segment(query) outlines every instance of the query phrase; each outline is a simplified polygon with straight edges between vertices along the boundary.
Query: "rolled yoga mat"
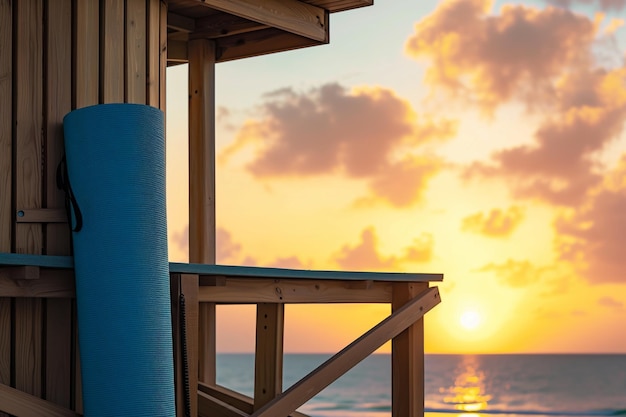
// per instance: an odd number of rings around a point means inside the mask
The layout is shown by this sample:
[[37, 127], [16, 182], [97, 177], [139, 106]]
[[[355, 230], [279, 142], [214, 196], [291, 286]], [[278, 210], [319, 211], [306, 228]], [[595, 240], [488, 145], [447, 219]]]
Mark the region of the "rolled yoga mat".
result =
[[[64, 117], [64, 124], [67, 171], [72, 197], [73, 238], [84, 412], [86, 417], [111, 416], [175, 416], [174, 378], [166, 219], [164, 120], [161, 110], [144, 105], [126, 104], [105, 104], [75, 110]], [[77, 223], [82, 216], [82, 227]]]

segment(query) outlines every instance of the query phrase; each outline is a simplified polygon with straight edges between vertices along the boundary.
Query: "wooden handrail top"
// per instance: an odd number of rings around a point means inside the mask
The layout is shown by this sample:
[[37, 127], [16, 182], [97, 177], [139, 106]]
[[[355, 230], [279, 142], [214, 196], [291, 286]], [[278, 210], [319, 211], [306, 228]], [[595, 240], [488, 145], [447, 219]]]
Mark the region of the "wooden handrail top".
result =
[[[419, 282], [443, 281], [443, 274], [433, 273], [368, 272], [340, 271], [312, 270], [304, 270], [243, 266], [194, 264], [180, 263], [169, 263], [170, 274], [194, 274], [202, 276], [234, 277], [251, 278], [332, 280], [351, 281]], [[56, 269], [74, 269], [73, 257], [69, 256], [34, 255], [26, 254], [0, 253], [0, 266], [31, 266]]]

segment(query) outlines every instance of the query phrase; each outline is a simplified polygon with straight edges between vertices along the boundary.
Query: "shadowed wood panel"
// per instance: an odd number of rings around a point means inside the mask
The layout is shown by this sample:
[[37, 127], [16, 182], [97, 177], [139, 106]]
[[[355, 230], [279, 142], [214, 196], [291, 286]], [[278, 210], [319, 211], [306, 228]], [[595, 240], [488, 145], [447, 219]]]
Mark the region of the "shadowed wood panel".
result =
[[126, 0], [126, 71], [126, 102], [131, 103], [146, 104], [146, 45], [147, 41], [146, 34], [146, 0]]
[[19, 417], [25, 416], [30, 417], [81, 417], [81, 416], [60, 406], [14, 389], [5, 385], [0, 385], [0, 409], [3, 409], [10, 413]]
[[99, 103], [99, 0], [81, 0], [75, 2], [74, 18], [75, 16], [73, 38], [74, 48], [73, 52], [75, 65], [74, 72], [74, 85], [73, 89], [74, 95], [73, 108], [81, 108]]
[[160, 60], [160, 31], [161, 20], [160, 16], [161, 10], [160, 0], [147, 0], [147, 4], [148, 8], [147, 13], [147, 44], [148, 48], [147, 57], [148, 61], [147, 70], [147, 92], [146, 103], [151, 106], [158, 108], [160, 107], [160, 93], [159, 84], [161, 80], [160, 73], [160, 69], [161, 65]]
[[[47, 60], [45, 64], [46, 70], [46, 118], [45, 169], [46, 177], [45, 208], [60, 209], [65, 213], [64, 206], [64, 193], [56, 186], [56, 173], [57, 167], [64, 154], [63, 129], [63, 118], [71, 109], [71, 0], [49, 0], [47, 8]], [[70, 255], [70, 232], [67, 224], [61, 224], [49, 223], [44, 226], [46, 231], [45, 254], [50, 255]]]
[[102, 9], [103, 13], [102, 22], [103, 28], [102, 61], [101, 65], [102, 73], [102, 91], [104, 103], [120, 103], [124, 101], [124, 0], [104, 0]]
[[11, 197], [11, 190], [12, 150], [12, 132], [11, 128], [12, 112], [12, 53], [11, 49], [12, 41], [12, 8], [10, 0], [0, 0], [0, 190], [4, 190], [0, 194], [0, 251], [11, 252], [12, 228]]
[[[42, 132], [43, 128], [42, 81], [43, 77], [42, 70], [43, 49], [42, 40], [43, 6], [41, 2], [36, 0], [25, 0], [15, 4], [17, 12], [16, 16], [15, 45], [19, 53], [16, 58], [15, 86], [16, 90], [15, 141], [15, 162], [16, 210], [42, 208]], [[17, 253], [41, 254], [42, 250], [43, 229], [41, 224], [20, 223], [16, 225], [15, 248]]]
[[26, 393], [39, 397], [42, 395], [42, 300], [31, 298], [15, 298], [15, 357], [14, 361], [15, 365], [15, 388]]
[[11, 338], [11, 298], [0, 297], [0, 384], [10, 384]]
[[59, 298], [61, 299], [46, 299], [46, 306], [47, 308], [46, 313], [45, 324], [47, 329], [46, 334], [45, 348], [46, 362], [45, 399], [67, 408], [71, 408], [71, 353], [72, 349], [71, 326], [71, 300]]
[[83, 413], [82, 382], [80, 356], [80, 349], [78, 339], [77, 311], [75, 299], [72, 303], [72, 345], [73, 349], [72, 354], [72, 376], [71, 374], [73, 391], [72, 394], [72, 408], [78, 413]]

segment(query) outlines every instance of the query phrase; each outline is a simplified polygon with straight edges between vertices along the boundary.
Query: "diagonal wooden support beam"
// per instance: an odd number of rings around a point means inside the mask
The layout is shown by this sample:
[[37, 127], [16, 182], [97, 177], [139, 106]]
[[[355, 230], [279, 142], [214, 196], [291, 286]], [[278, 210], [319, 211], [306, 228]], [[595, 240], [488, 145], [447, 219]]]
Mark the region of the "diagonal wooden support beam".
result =
[[17, 417], [81, 417], [81, 415], [70, 410], [53, 403], [15, 389], [0, 383], [0, 411], [6, 412]]
[[397, 310], [388, 317], [324, 363], [283, 393], [254, 413], [251, 417], [267, 417], [287, 415], [309, 400], [372, 353], [386, 342], [398, 335], [422, 317], [427, 312], [440, 302], [439, 288], [435, 287], [424, 292]]
[[[198, 386], [198, 390], [222, 402], [230, 405], [246, 413], [251, 414], [253, 411], [253, 404], [254, 400], [250, 397], [222, 386], [217, 385], [215, 386], [208, 385], [200, 382]], [[293, 417], [308, 417], [308, 415], [295, 411], [288, 416]]]

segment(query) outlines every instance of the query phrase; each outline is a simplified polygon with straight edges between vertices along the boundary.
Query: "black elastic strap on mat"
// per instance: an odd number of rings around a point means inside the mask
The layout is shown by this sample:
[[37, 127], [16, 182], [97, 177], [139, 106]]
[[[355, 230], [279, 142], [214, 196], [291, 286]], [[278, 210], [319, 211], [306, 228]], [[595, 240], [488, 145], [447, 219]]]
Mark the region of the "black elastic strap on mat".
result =
[[183, 383], [184, 397], [185, 413], [185, 417], [191, 417], [190, 402], [190, 390], [188, 362], [186, 332], [186, 315], [185, 296], [181, 293], [179, 298], [180, 314], [180, 329], [181, 341], [182, 361]]
[[[66, 157], [64, 155], [57, 168], [56, 176], [57, 188], [65, 191], [65, 206], [71, 231], [77, 232], [81, 230], [83, 225], [83, 221], [82, 214], [79, 207], [72, 190], [68, 175]], [[71, 209], [73, 209], [76, 223], [72, 228], [72, 219]]]

